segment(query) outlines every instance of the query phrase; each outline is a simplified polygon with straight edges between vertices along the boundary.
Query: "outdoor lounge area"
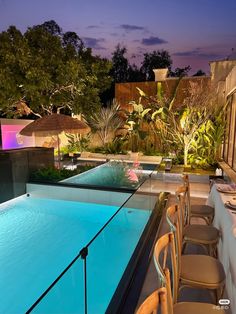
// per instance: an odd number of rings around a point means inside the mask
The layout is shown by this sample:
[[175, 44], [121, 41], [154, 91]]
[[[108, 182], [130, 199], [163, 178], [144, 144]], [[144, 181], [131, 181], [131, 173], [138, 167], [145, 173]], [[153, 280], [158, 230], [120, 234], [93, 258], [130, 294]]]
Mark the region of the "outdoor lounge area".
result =
[[[162, 235], [175, 230], [168, 222], [166, 210], [176, 204], [183, 206], [186, 210], [191, 202], [191, 207], [188, 211], [189, 219], [178, 222], [182, 232], [183, 242], [186, 246], [182, 254], [193, 254], [194, 260], [204, 256], [202, 267], [206, 267], [205, 260], [209, 254], [211, 263], [217, 261], [217, 267], [221, 267], [221, 275], [217, 294], [207, 286], [204, 289], [198, 285], [178, 291], [178, 275], [174, 278], [176, 287], [175, 295], [176, 301], [170, 301], [174, 308], [190, 307], [192, 302], [202, 302], [196, 305], [214, 313], [221, 309], [222, 313], [235, 313], [235, 266], [234, 255], [236, 218], [233, 204], [226, 207], [224, 206], [234, 199], [234, 187], [226, 166], [220, 183], [209, 182], [209, 176], [196, 174], [190, 176], [190, 186], [182, 173], [160, 172], [153, 170], [143, 177], [139, 185], [128, 188], [116, 188], [100, 186], [94, 186], [94, 181], [88, 186], [60, 182], [48, 185], [41, 182], [27, 183], [25, 195], [4, 203], [0, 207], [8, 213], [5, 217], [5, 226], [11, 223], [10, 214], [18, 221], [18, 236], [26, 221], [39, 230], [43, 227], [43, 221], [47, 221], [48, 236], [44, 240], [40, 240], [40, 247], [35, 249], [29, 259], [35, 259], [42, 249], [48, 258], [39, 258], [41, 265], [50, 261], [52, 269], [59, 271], [65, 269], [58, 278], [48, 277], [48, 282], [54, 282], [47, 290], [43, 280], [39, 283], [23, 303], [26, 296], [23, 292], [16, 301], [16, 308], [11, 307], [11, 312], [15, 312], [17, 308], [27, 311], [47, 312], [72, 311], [76, 308], [79, 313], [83, 312], [84, 296], [87, 295], [87, 308], [91, 313], [104, 312], [107, 305], [107, 312], [138, 313], [146, 313], [146, 305], [141, 305], [157, 289], [167, 286], [155, 264], [154, 249]], [[63, 263], [55, 269], [54, 258], [49, 256], [46, 252], [48, 245], [52, 248], [52, 242], [55, 237], [59, 238], [55, 248], [73, 238], [77, 241], [87, 243], [76, 256], [76, 242], [74, 248], [70, 245], [69, 255], [62, 258]], [[111, 294], [107, 295], [107, 288], [113, 275], [114, 269], [107, 266], [104, 270], [94, 268], [95, 257], [97, 265], [117, 260], [117, 273], [112, 282], [116, 283], [111, 290]], [[104, 287], [91, 285], [91, 279], [95, 274], [103, 280]], [[91, 225], [85, 233], [89, 232], [84, 239], [76, 236], [77, 227], [84, 232], [88, 221]], [[203, 209], [206, 203], [211, 206], [211, 211], [205, 214], [197, 213], [196, 208]], [[9, 310], [9, 301], [11, 296], [6, 294], [1, 311]], [[177, 192], [182, 186], [186, 188], [178, 202]], [[16, 274], [24, 268], [29, 266], [20, 263], [15, 269]], [[2, 271], [13, 279], [10, 268], [4, 267]], [[59, 220], [51, 231], [51, 218]], [[168, 258], [168, 266], [170, 270], [174, 267], [179, 272], [177, 265], [173, 266]], [[14, 246], [15, 240], [13, 236], [7, 239]], [[98, 251], [103, 247], [103, 252], [98, 261]], [[165, 298], [158, 301], [164, 309]], [[125, 265], [132, 255], [128, 268], [124, 271]], [[197, 263], [192, 274], [200, 273], [196, 270], [200, 262]], [[120, 250], [127, 252], [127, 258], [123, 253], [121, 260]], [[187, 227], [194, 230], [183, 234]], [[32, 263], [31, 273], [38, 264]], [[219, 304], [219, 299], [225, 300], [226, 304]], [[70, 235], [67, 229], [67, 220], [70, 225]], [[91, 234], [97, 234], [90, 243]], [[86, 217], [82, 213], [86, 205]], [[16, 262], [22, 258], [15, 255]], [[19, 279], [23, 285], [26, 278]], [[176, 251], [183, 251], [178, 247], [174, 247]], [[83, 288], [86, 280], [86, 294]], [[43, 220], [36, 218], [39, 213]], [[63, 230], [64, 234], [63, 238], [59, 235]], [[43, 293], [40, 297], [39, 286]], [[157, 297], [153, 307], [157, 306]], [[18, 214], [23, 215], [21, 221]], [[70, 259], [72, 263], [67, 269]], [[175, 302], [191, 302], [189, 304]], [[117, 231], [120, 237], [114, 235]], [[86, 276], [84, 271], [91, 275]], [[16, 284], [16, 293], [19, 288]], [[217, 287], [214, 282], [213, 289]], [[195, 228], [200, 228], [198, 233]], [[226, 184], [222, 184], [224, 178]], [[122, 285], [118, 284], [121, 279]], [[184, 223], [185, 227], [180, 226]]]
[[13, 1], [0, 1], [0, 148], [0, 314], [236, 314], [236, 85], [235, 20], [236, 0], [227, 0], [223, 3], [180, 1], [70, 1]]
[[[141, 152], [112, 153], [104, 152], [84, 151], [63, 156], [59, 135], [65, 126], [60, 126], [59, 117], [51, 132], [57, 135], [56, 147], [31, 147], [0, 150], [1, 193], [2, 229], [2, 239], [8, 238], [7, 242], [3, 241], [3, 263], [1, 271], [2, 283], [7, 280], [10, 288], [4, 290], [4, 300], [0, 307], [2, 313], [34, 312], [43, 313], [152, 313], [152, 309], [160, 308], [161, 314], [178, 313], [223, 313], [234, 314], [236, 310], [236, 249], [235, 245], [236, 207], [234, 197], [236, 192], [234, 164], [235, 156], [231, 146], [235, 134], [234, 119], [232, 115], [235, 106], [234, 95], [229, 94], [232, 100], [227, 108], [228, 122], [231, 126], [226, 127], [228, 134], [221, 149], [222, 160], [217, 162], [217, 171], [213, 168], [203, 169], [176, 163], [173, 155], [145, 155]], [[22, 134], [33, 134], [35, 122], [20, 126]], [[24, 290], [26, 283], [32, 280], [31, 274], [38, 272], [33, 288], [29, 291]], [[48, 135], [49, 124], [39, 130], [41, 140]], [[166, 251], [163, 265], [160, 252], [165, 246], [171, 248]], [[37, 128], [45, 118], [37, 119]], [[11, 304], [12, 292], [15, 296], [15, 303]], [[34, 137], [31, 142], [37, 143], [38, 139]], [[72, 120], [70, 120], [71, 133], [73, 131]], [[8, 259], [13, 259], [14, 263], [7, 263]], [[18, 285], [14, 282], [18, 276]], [[135, 139], [131, 137], [131, 145]], [[55, 150], [59, 153], [56, 157]]]

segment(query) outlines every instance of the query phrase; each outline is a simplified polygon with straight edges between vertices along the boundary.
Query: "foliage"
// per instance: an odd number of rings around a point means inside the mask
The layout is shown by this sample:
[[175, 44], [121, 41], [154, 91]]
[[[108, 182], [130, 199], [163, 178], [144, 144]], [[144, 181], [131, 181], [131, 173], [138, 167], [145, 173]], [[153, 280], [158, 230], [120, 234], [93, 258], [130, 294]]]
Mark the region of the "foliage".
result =
[[130, 165], [122, 161], [110, 161], [108, 165], [110, 167], [109, 176], [107, 177], [107, 181], [110, 182], [111, 187], [112, 186], [116, 186], [120, 187], [124, 186], [127, 187], [134, 187], [138, 185], [139, 183], [141, 175], [141, 172], [137, 173], [135, 169], [141, 170], [138, 164]]
[[131, 82], [142, 82], [146, 80], [146, 77], [144, 73], [134, 64], [130, 65], [129, 64], [128, 71], [128, 80], [126, 81]]
[[148, 53], [144, 54], [142, 63], [140, 69], [134, 64], [130, 64], [126, 56], [127, 52], [127, 48], [118, 44], [112, 54], [112, 68], [110, 72], [113, 79], [113, 84], [112, 88], [114, 94], [114, 83], [134, 82], [138, 82], [154, 80], [154, 76], [153, 69], [158, 68], [169, 68], [170, 76], [179, 77], [187, 75], [191, 68], [189, 65], [183, 68], [177, 68], [173, 71], [171, 71], [172, 60], [170, 56], [168, 51], [162, 50], [155, 51]]
[[125, 147], [128, 140], [126, 137], [115, 137], [115, 139], [111, 142], [110, 142], [105, 145], [100, 147], [96, 147], [90, 150], [94, 151], [92, 152], [107, 154], [127, 154], [127, 152], [124, 147]]
[[35, 171], [30, 174], [30, 180], [40, 182], [38, 181], [47, 182], [57, 182], [67, 178], [83, 172], [93, 168], [93, 166], [80, 166], [73, 170], [65, 169], [59, 169], [52, 167], [50, 167], [39, 169]]
[[[60, 149], [60, 155], [62, 159], [64, 154], [65, 155], [69, 153], [67, 146], [61, 146]], [[58, 148], [54, 149], [54, 155], [57, 156], [58, 156], [58, 149], [56, 149]]]
[[177, 83], [175, 92], [169, 100], [164, 98], [161, 88], [161, 84], [157, 83], [157, 93], [156, 97], [148, 97], [143, 91], [139, 90], [140, 94], [140, 99], [144, 98], [148, 104], [146, 109], [139, 107], [139, 109], [148, 113], [149, 125], [153, 132], [160, 137], [162, 144], [162, 152], [166, 154], [173, 153], [179, 158], [183, 155], [185, 167], [189, 162], [204, 166], [215, 163], [218, 157], [221, 144], [224, 132], [224, 125], [223, 120], [224, 108], [217, 103], [216, 93], [207, 86], [203, 86], [191, 85], [188, 96], [184, 100], [182, 107], [178, 108], [174, 108], [174, 101], [176, 94], [179, 85]]
[[209, 165], [214, 166], [220, 157], [220, 151], [224, 135], [225, 129], [224, 110], [217, 110], [214, 115], [214, 117], [210, 117], [208, 121], [200, 127], [196, 133], [196, 138], [192, 145], [192, 150], [189, 156], [189, 163], [192, 165], [199, 165], [202, 167], [208, 167]]
[[122, 137], [115, 137], [115, 139], [111, 142], [106, 144], [104, 148], [105, 153], [110, 154], [126, 154], [127, 152], [124, 148], [124, 146], [127, 141], [127, 139]]
[[141, 66], [141, 72], [146, 76], [146, 80], [148, 81], [152, 81], [154, 80], [154, 76], [153, 69], [167, 68], [171, 71], [172, 60], [170, 56], [168, 51], [164, 50], [158, 50], [150, 53], [145, 53], [144, 55], [144, 59]]
[[89, 116], [87, 116], [87, 122], [90, 127], [91, 127], [92, 131], [97, 132], [102, 142], [103, 146], [104, 146], [108, 143], [109, 139], [109, 134], [115, 131], [124, 123], [119, 115], [120, 107], [116, 102], [117, 101], [113, 100], [113, 103], [107, 107], [103, 107], [99, 112], [95, 113], [93, 113]]
[[7, 31], [0, 33], [0, 78], [1, 82], [0, 93], [0, 111], [7, 116], [20, 116], [26, 114], [34, 114], [40, 116], [54, 112], [72, 112], [76, 114], [81, 112], [88, 113], [98, 109], [100, 104], [99, 94], [109, 86], [111, 79], [108, 74], [112, 63], [97, 57], [93, 57], [90, 49], [86, 49], [77, 34], [72, 32], [68, 32], [63, 34], [59, 26], [53, 21], [49, 21], [42, 24], [31, 27], [23, 34], [12, 25]]
[[127, 51], [126, 47], [122, 47], [120, 46], [122, 45], [118, 44], [115, 49], [115, 50], [112, 54], [112, 65], [111, 74], [115, 83], [125, 82], [128, 81], [128, 72], [129, 64], [127, 59], [125, 56], [125, 55]]
[[207, 74], [205, 72], [200, 69], [201, 70], [199, 70], [194, 74], [192, 75], [195, 76], [204, 76]]
[[[130, 114], [129, 112], [128, 114], [126, 122], [129, 126], [129, 131], [128, 136], [130, 143], [130, 147], [133, 152], [138, 152], [140, 147], [140, 142], [144, 140], [147, 137], [148, 133], [145, 129], [144, 131], [144, 126], [145, 122], [147, 122], [148, 113], [150, 112], [151, 108], [144, 108], [144, 107], [141, 102], [143, 97], [139, 97], [139, 98], [138, 102], [132, 101], [129, 103], [133, 106], [133, 110]], [[141, 89], [139, 92], [142, 93]]]
[[129, 82], [134, 82], [145, 81], [145, 74], [134, 64], [131, 65], [125, 55], [127, 52], [127, 48], [118, 44], [112, 54], [112, 67], [111, 72], [110, 72], [114, 82], [116, 83]]
[[185, 66], [187, 67], [181, 68], [177, 67], [173, 72], [172, 71], [170, 76], [173, 77], [180, 77], [187, 76], [189, 71], [191, 70], [191, 67], [189, 66]]
[[150, 156], [154, 156], [163, 155], [163, 154], [159, 152], [159, 150], [155, 147], [153, 141], [153, 137], [152, 139], [149, 135], [149, 137], [145, 139], [145, 141], [141, 142], [145, 145], [142, 145], [142, 151], [144, 155]]
[[[209, 87], [192, 85], [190, 89], [190, 94], [184, 100], [183, 106], [179, 110], [167, 108], [164, 119], [162, 119], [164, 131], [169, 134], [167, 136], [168, 140], [177, 152], [184, 155], [184, 165], [188, 165], [188, 158], [189, 152], [193, 150], [199, 144], [200, 138], [200, 132], [208, 126], [212, 125], [211, 120], [215, 115], [215, 108], [219, 108], [214, 90], [210, 91]], [[205, 144], [205, 147], [214, 146], [208, 136], [208, 140]], [[217, 157], [213, 153], [212, 158]], [[211, 154], [208, 150], [208, 156]]]
[[81, 152], [87, 150], [89, 146], [90, 140], [90, 136], [88, 135], [85, 136], [87, 137], [82, 136], [78, 134], [66, 134], [67, 138], [68, 138], [68, 142], [67, 149], [69, 153]]

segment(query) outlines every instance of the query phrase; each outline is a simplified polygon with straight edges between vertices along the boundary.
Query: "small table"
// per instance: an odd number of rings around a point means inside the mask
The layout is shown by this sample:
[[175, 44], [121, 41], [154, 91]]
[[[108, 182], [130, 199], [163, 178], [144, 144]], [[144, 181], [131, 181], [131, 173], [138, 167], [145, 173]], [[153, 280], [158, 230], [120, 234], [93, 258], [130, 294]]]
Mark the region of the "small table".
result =
[[226, 289], [228, 297], [231, 303], [230, 307], [232, 314], [236, 312], [236, 212], [234, 213], [228, 208], [225, 205], [225, 203], [234, 197], [236, 197], [236, 195], [221, 193], [217, 191], [217, 184], [214, 184], [211, 189], [207, 202], [207, 204], [215, 208], [215, 214], [214, 218], [213, 225], [220, 230], [221, 234], [221, 238], [218, 245], [218, 257], [222, 264], [223, 264], [226, 275]]

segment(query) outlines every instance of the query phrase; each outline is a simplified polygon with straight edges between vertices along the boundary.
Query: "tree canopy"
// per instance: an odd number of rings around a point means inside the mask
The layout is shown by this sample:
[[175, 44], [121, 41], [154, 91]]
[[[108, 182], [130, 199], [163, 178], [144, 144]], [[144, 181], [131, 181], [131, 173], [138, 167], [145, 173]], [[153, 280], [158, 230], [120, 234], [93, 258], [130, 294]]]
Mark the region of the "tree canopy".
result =
[[172, 60], [168, 51], [164, 50], [157, 50], [159, 51], [154, 51], [150, 53], [145, 53], [144, 55], [144, 59], [142, 63], [140, 71], [141, 70], [145, 75], [147, 80], [149, 81], [154, 80], [154, 76], [153, 69], [163, 68], [167, 68], [170, 70], [171, 70]]
[[10, 26], [7, 31], [0, 33], [0, 114], [8, 116], [27, 114], [35, 114], [40, 116], [54, 112], [68, 112], [88, 114], [99, 108], [100, 102], [99, 94], [110, 86], [111, 78], [108, 74], [112, 65], [108, 60], [92, 55], [91, 49], [85, 48], [83, 42], [76, 33], [72, 32], [63, 33], [61, 29], [55, 21], [50, 21], [31, 27], [23, 34], [14, 26]]
[[128, 73], [129, 63], [125, 55], [127, 51], [126, 47], [122, 47], [118, 44], [115, 49], [115, 50], [112, 54], [112, 66], [111, 73], [114, 80], [117, 83], [128, 81]]
[[144, 53], [142, 62], [140, 67], [134, 64], [130, 64], [126, 56], [127, 52], [127, 48], [118, 44], [112, 54], [112, 64], [111, 75], [113, 79], [113, 83], [135, 82], [148, 81], [154, 81], [154, 74], [153, 69], [164, 68], [169, 68], [169, 75], [173, 77], [178, 77], [187, 76], [191, 68], [189, 65], [183, 68], [178, 67], [174, 70], [172, 70], [172, 60], [170, 55], [168, 51], [164, 50], [157, 50], [148, 53]]

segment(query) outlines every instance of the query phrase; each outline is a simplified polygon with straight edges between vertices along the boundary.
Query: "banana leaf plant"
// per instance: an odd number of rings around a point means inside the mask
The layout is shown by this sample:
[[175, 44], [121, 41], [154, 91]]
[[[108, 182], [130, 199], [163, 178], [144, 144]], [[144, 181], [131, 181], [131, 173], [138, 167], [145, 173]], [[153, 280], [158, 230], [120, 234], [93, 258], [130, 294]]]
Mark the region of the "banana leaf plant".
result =
[[[175, 101], [180, 81], [179, 79], [172, 95], [168, 100], [163, 94], [161, 82], [157, 83], [157, 93], [155, 97], [148, 97], [143, 91], [139, 90], [140, 96], [138, 107], [139, 114], [145, 110], [140, 106], [143, 97], [148, 104], [146, 110], [149, 116], [150, 120], [149, 124], [152, 131], [160, 137], [164, 150], [174, 151], [184, 155], [184, 165], [187, 166], [189, 161], [189, 153], [197, 152], [205, 159], [207, 155], [214, 159], [219, 155], [220, 144], [223, 138], [224, 130], [224, 125], [220, 122], [223, 118], [219, 114], [224, 112], [224, 107], [217, 103], [216, 92], [208, 86], [194, 85], [190, 85], [187, 95], [181, 105], [176, 106]], [[202, 142], [205, 137], [201, 148], [208, 149], [208, 153], [200, 151], [200, 142]]]
[[126, 123], [129, 125], [129, 131], [128, 135], [130, 142], [131, 149], [134, 153], [135, 152], [139, 151], [140, 147], [140, 141], [143, 141], [148, 136], [148, 132], [145, 128], [145, 123], [147, 123], [148, 119], [148, 114], [151, 110], [151, 108], [146, 108], [141, 104], [142, 97], [140, 97], [138, 103], [134, 102], [136, 101], [132, 101], [129, 103], [133, 106], [133, 110], [130, 114], [129, 112]]

